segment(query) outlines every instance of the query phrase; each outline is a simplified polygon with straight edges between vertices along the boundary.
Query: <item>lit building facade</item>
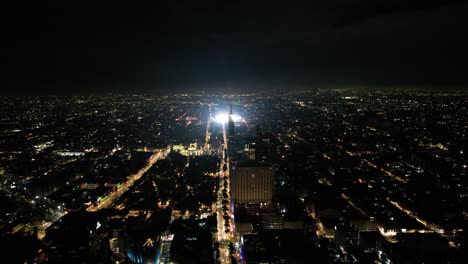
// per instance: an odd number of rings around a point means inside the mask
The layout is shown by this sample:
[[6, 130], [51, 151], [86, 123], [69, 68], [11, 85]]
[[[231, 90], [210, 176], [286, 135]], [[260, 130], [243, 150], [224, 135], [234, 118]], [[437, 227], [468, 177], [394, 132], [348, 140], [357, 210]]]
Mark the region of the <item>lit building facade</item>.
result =
[[232, 199], [237, 203], [269, 203], [272, 201], [274, 182], [274, 172], [272, 167], [256, 166], [250, 167], [238, 166], [231, 169], [231, 191]]

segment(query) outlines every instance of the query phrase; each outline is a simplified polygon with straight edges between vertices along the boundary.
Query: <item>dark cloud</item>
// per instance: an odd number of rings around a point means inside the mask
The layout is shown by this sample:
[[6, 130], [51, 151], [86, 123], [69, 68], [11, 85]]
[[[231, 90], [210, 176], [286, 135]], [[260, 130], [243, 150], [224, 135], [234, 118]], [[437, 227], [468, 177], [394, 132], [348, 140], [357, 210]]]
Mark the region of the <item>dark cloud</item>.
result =
[[314, 86], [391, 84], [398, 85], [467, 84], [461, 65], [466, 61], [465, 47], [468, 43], [463, 38], [467, 33], [467, 17], [468, 6], [464, 1], [334, 0], [330, 1], [286, 1], [275, 5], [268, 1], [244, 1], [228, 3], [224, 1], [154, 1], [150, 4], [134, 3], [121, 4], [98, 2], [91, 5], [65, 3], [50, 5], [41, 1], [32, 6], [18, 5], [4, 8], [7, 15], [3, 17], [5, 47], [3, 51], [7, 67], [4, 86], [17, 93], [98, 92], [149, 92], [176, 88], [263, 87], [306, 85]]

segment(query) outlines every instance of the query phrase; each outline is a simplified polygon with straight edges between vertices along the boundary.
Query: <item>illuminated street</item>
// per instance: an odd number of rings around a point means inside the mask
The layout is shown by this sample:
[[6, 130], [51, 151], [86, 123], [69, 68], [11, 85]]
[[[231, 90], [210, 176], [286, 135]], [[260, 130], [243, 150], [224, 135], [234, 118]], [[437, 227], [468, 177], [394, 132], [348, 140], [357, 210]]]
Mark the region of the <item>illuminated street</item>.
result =
[[[217, 198], [217, 224], [218, 234], [217, 238], [220, 246], [221, 263], [231, 263], [228, 244], [230, 240], [229, 238], [230, 232], [229, 234], [225, 232], [225, 227], [223, 223], [225, 222], [224, 217], [224, 213], [222, 209], [223, 194], [224, 178], [228, 179], [229, 175], [229, 158], [227, 155], [227, 144], [226, 131], [225, 126], [223, 121], [222, 125], [223, 135], [223, 145], [221, 153], [221, 157], [219, 177], [219, 188]], [[229, 195], [229, 183], [227, 190]], [[226, 164], [227, 170], [224, 170], [225, 166]], [[226, 199], [230, 200], [230, 196]], [[232, 228], [229, 229], [232, 230]]]
[[110, 207], [118, 198], [132, 187], [134, 183], [142, 177], [146, 171], [150, 169], [157, 161], [166, 157], [171, 151], [171, 147], [169, 146], [164, 150], [160, 150], [152, 155], [148, 160], [147, 165], [135, 174], [129, 176], [127, 181], [121, 184], [119, 188], [115, 191], [111, 193], [107, 196], [101, 199], [101, 200], [97, 205], [93, 204], [89, 206], [86, 210], [90, 212], [97, 211], [101, 209]]

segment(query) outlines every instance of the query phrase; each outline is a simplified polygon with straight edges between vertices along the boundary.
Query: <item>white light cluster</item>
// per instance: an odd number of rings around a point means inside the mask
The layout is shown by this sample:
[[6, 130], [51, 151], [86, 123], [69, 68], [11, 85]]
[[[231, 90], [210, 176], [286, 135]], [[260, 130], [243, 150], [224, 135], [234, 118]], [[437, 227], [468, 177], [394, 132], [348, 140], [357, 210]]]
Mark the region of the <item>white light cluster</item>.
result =
[[[229, 114], [225, 113], [219, 113], [219, 114], [215, 116], [214, 120], [218, 123], [222, 123], [221, 124], [225, 123], [229, 121]], [[242, 120], [243, 119], [239, 116], [233, 113], [232, 118], [234, 122], [238, 122]]]

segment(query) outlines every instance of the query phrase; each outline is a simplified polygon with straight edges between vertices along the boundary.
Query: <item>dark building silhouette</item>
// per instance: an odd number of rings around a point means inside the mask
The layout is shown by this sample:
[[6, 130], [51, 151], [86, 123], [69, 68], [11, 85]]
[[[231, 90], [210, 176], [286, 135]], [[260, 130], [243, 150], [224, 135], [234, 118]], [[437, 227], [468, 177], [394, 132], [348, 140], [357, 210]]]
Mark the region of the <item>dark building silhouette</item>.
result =
[[232, 104], [230, 107], [229, 117], [228, 126], [228, 135], [231, 142], [234, 138], [235, 132], [235, 126], [233, 118]]
[[45, 241], [48, 248], [48, 258], [51, 263], [108, 263], [110, 256], [110, 250], [108, 237], [107, 222], [105, 217], [98, 213], [80, 212], [70, 212], [46, 229], [46, 234]]

